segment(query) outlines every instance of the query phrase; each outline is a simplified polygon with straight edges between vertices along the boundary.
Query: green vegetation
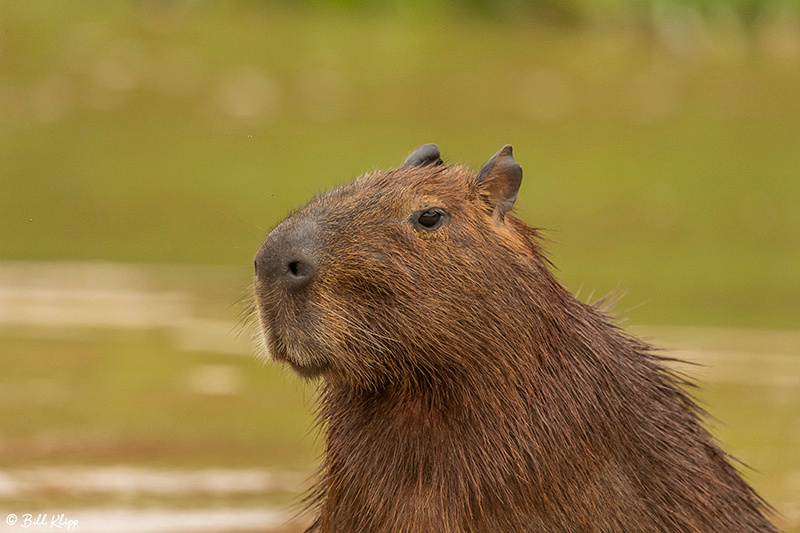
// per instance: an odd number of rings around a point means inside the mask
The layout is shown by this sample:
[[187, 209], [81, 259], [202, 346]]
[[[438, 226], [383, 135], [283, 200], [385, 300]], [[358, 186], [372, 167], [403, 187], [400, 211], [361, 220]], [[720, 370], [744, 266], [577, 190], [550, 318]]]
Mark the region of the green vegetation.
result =
[[311, 194], [348, 180], [369, 169], [395, 166], [415, 145], [436, 140], [450, 161], [478, 166], [503, 143], [512, 143], [527, 174], [518, 204], [522, 218], [548, 230], [549, 248], [567, 286], [601, 294], [617, 289], [628, 292], [623, 308], [649, 302], [631, 314], [637, 322], [796, 328], [800, 309], [800, 220], [797, 140], [800, 136], [800, 27], [794, 18], [767, 19], [752, 31], [733, 31], [733, 26], [675, 27], [661, 37], [648, 31], [504, 23], [502, 19], [412, 12], [391, 16], [367, 10], [293, 9], [270, 3], [181, 4], [133, 3], [47, 5], [7, 1], [0, 10], [0, 187], [0, 238], [3, 258], [103, 260], [166, 263], [249, 264], [266, 230]]

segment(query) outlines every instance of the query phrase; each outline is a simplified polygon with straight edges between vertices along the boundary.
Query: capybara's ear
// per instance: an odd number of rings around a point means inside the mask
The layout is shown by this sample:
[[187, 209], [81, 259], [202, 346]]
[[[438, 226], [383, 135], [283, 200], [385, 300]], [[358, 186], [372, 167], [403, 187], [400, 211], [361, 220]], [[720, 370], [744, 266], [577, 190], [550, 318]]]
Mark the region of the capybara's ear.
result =
[[503, 219], [505, 214], [513, 207], [522, 181], [522, 170], [519, 164], [513, 158], [511, 145], [506, 145], [495, 153], [481, 169], [477, 177], [477, 184], [493, 210], [493, 216], [499, 220]]
[[430, 143], [421, 146], [414, 150], [406, 159], [402, 166], [403, 168], [412, 167], [420, 167], [430, 165], [441, 165], [443, 164], [438, 147], [434, 143]]

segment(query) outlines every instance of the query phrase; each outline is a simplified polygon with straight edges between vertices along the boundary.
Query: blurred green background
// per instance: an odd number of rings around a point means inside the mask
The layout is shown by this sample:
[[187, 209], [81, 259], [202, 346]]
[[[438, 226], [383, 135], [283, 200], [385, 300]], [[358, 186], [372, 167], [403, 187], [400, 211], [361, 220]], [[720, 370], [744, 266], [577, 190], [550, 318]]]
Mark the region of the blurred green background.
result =
[[[618, 309], [637, 330], [709, 366], [700, 400], [717, 419], [713, 429], [733, 453], [755, 469], [746, 476], [784, 514], [781, 525], [800, 528], [800, 340], [800, 246], [800, 2], [793, 0], [526, 0], [419, 1], [47, 2], [0, 1], [0, 364], [0, 472], [13, 489], [0, 490], [0, 509], [50, 509], [57, 505], [185, 506], [189, 498], [19, 482], [31, 468], [124, 465], [192, 471], [220, 467], [311, 471], [319, 449], [310, 428], [314, 387], [251, 357], [235, 323], [249, 279], [253, 255], [270, 228], [307, 197], [372, 169], [395, 167], [416, 145], [436, 141], [447, 161], [478, 167], [503, 144], [511, 143], [525, 173], [516, 213], [533, 226], [546, 228], [547, 246], [563, 283], [585, 299], [612, 291], [627, 293]], [[304, 484], [252, 492], [191, 492], [192, 504], [239, 506], [287, 503]]]

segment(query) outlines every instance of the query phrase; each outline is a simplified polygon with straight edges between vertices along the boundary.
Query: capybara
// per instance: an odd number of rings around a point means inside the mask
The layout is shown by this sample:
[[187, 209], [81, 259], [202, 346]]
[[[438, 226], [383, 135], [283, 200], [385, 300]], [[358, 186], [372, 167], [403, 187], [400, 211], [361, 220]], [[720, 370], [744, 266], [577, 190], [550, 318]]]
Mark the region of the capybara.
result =
[[416, 149], [399, 169], [372, 173], [315, 198], [284, 220], [269, 234], [255, 257], [255, 304], [267, 353], [307, 378], [320, 378], [319, 415], [325, 438], [325, 453], [315, 487], [306, 501], [315, 514], [309, 532], [363, 533], [636, 532], [776, 532], [767, 517], [769, 508], [740, 477], [730, 459], [701, 424], [701, 415], [680, 376], [669, 370], [652, 346], [622, 331], [601, 306], [581, 303], [556, 281], [539, 242], [539, 232], [511, 214], [523, 173], [506, 145], [477, 172], [444, 163], [435, 144]]

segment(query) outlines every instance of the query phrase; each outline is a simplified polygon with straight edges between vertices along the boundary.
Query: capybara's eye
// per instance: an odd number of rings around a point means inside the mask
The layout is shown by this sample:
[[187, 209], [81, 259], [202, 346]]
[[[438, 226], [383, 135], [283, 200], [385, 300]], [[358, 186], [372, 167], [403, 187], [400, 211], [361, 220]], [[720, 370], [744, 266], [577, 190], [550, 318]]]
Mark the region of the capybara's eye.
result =
[[411, 219], [412, 222], [417, 229], [429, 232], [440, 228], [447, 224], [449, 220], [449, 214], [447, 210], [438, 207], [436, 208], [429, 208], [415, 212]]
[[441, 214], [435, 211], [426, 211], [419, 216], [418, 220], [419, 224], [427, 228], [433, 228], [439, 221], [441, 217]]

